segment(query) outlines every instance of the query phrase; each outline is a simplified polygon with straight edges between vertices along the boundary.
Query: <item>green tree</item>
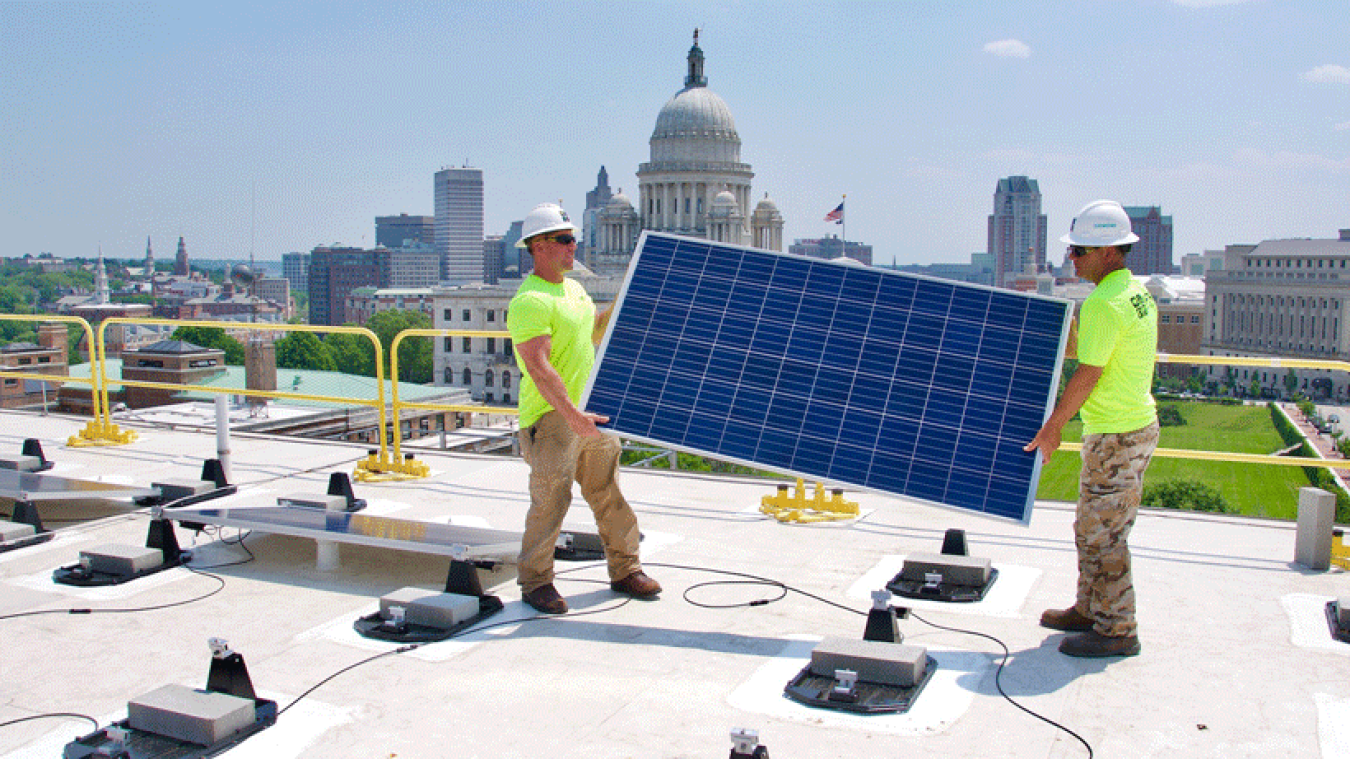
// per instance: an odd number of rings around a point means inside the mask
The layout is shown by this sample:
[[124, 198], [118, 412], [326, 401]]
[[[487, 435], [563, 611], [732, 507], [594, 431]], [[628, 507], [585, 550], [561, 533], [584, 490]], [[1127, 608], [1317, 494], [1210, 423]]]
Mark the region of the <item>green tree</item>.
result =
[[222, 328], [212, 327], [179, 327], [172, 333], [171, 339], [180, 340], [202, 347], [224, 350], [225, 356], [225, 364], [230, 365], [243, 365], [245, 361], [245, 350], [243, 344], [227, 335]]
[[329, 349], [337, 371], [348, 374], [375, 377], [374, 345], [364, 336], [345, 333], [328, 333], [322, 340]]
[[[400, 342], [398, 360], [401, 381], [425, 384], [433, 381], [433, 354], [434, 346], [432, 337], [407, 337]], [[394, 339], [400, 332], [409, 329], [428, 329], [433, 326], [430, 317], [420, 311], [400, 311], [391, 310], [375, 313], [365, 326], [379, 336], [385, 357], [389, 357]]]
[[336, 371], [337, 367], [329, 347], [312, 332], [290, 332], [275, 343], [277, 364], [279, 368], [316, 370], [321, 371]]
[[1188, 480], [1173, 480], [1154, 485], [1146, 486], [1140, 505], [1155, 507], [1221, 513], [1232, 513], [1233, 509], [1228, 506], [1217, 489], [1198, 481]]
[[1299, 382], [1296, 374], [1293, 369], [1289, 369], [1286, 374], [1283, 381], [1286, 391], [1286, 395], [1290, 397], [1294, 396], [1297, 391]]
[[1157, 407], [1157, 414], [1160, 426], [1182, 426], [1186, 424], [1186, 420], [1181, 413], [1180, 409], [1174, 404], [1162, 404]]

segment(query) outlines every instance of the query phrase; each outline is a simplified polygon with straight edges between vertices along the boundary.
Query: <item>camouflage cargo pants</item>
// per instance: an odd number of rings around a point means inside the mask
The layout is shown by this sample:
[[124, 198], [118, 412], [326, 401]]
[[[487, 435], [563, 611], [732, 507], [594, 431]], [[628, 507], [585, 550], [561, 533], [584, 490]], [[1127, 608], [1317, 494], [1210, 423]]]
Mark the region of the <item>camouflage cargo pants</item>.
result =
[[1081, 453], [1080, 494], [1074, 526], [1079, 568], [1076, 606], [1079, 612], [1095, 621], [1094, 629], [1102, 635], [1123, 636], [1136, 634], [1135, 599], [1127, 539], [1135, 521], [1143, 490], [1143, 476], [1158, 442], [1159, 428], [1156, 422], [1134, 432], [1084, 435]]

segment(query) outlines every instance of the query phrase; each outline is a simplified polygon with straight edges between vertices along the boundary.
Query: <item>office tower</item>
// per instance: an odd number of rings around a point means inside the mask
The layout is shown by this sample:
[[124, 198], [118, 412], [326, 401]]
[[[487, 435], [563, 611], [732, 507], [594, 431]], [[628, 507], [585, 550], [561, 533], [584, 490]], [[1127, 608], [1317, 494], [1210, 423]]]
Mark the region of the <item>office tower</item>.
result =
[[1037, 181], [1024, 176], [1012, 176], [999, 180], [994, 198], [994, 213], [988, 217], [988, 251], [995, 259], [995, 284], [1000, 287], [1009, 287], [1013, 278], [1031, 269], [1033, 273], [1041, 271], [1046, 263], [1047, 217], [1041, 213], [1041, 195]]
[[504, 246], [504, 237], [497, 235], [485, 237], [483, 244], [484, 264], [484, 283], [495, 285], [504, 276], [506, 252]]
[[1141, 238], [1134, 244], [1127, 258], [1127, 267], [1135, 274], [1172, 274], [1175, 270], [1173, 264], [1173, 232], [1172, 217], [1161, 215], [1159, 206], [1126, 206], [1124, 210], [1129, 215], [1133, 232]]
[[435, 247], [441, 258], [441, 279], [450, 284], [458, 284], [483, 281], [485, 276], [483, 251], [484, 229], [484, 208], [483, 171], [477, 168], [445, 168], [435, 174], [434, 187], [435, 221]]
[[312, 250], [308, 273], [309, 323], [316, 325], [340, 325], [344, 318], [344, 299], [356, 288], [370, 286], [387, 288], [388, 284], [383, 278], [385, 267], [377, 251], [352, 248], [317, 247]]
[[410, 247], [409, 241], [434, 248], [435, 230], [435, 216], [411, 216], [405, 213], [394, 216], [381, 216], [375, 218], [376, 228], [376, 247], [393, 248]]
[[595, 249], [599, 236], [599, 218], [601, 210], [605, 208], [613, 196], [609, 183], [607, 169], [602, 165], [598, 173], [596, 187], [586, 193], [586, 205], [582, 215], [582, 237], [577, 256], [585, 263], [590, 251]]
[[308, 284], [308, 272], [311, 253], [290, 252], [282, 255], [283, 276], [289, 281], [291, 290], [299, 292], [307, 292]]

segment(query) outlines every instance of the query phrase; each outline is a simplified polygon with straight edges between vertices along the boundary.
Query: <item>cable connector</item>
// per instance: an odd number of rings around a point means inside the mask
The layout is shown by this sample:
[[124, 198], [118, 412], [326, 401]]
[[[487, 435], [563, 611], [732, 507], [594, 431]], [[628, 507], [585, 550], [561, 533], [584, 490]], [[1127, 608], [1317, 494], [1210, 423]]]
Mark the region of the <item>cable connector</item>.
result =
[[212, 653], [213, 658], [222, 660], [227, 658], [233, 653], [230, 649], [227, 639], [216, 637], [212, 637], [208, 639], [208, 645]]
[[759, 734], [757, 730], [742, 728], [733, 728], [730, 735], [733, 745], [729, 759], [769, 759], [768, 748], [759, 744]]

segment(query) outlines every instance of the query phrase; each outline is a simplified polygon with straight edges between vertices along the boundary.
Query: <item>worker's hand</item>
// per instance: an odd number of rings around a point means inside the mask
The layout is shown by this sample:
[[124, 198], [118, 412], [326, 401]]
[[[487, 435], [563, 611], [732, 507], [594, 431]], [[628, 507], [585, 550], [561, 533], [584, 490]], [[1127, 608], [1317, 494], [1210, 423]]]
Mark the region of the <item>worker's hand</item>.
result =
[[578, 435], [582, 437], [591, 437], [603, 434], [597, 425], [609, 422], [609, 417], [585, 411], [580, 411], [576, 414], [566, 416], [570, 428]]
[[1053, 453], [1060, 447], [1062, 440], [1062, 432], [1060, 427], [1049, 424], [1045, 424], [1038, 432], [1032, 441], [1024, 446], [1024, 451], [1030, 452], [1036, 450], [1040, 451], [1044, 463], [1048, 463]]

